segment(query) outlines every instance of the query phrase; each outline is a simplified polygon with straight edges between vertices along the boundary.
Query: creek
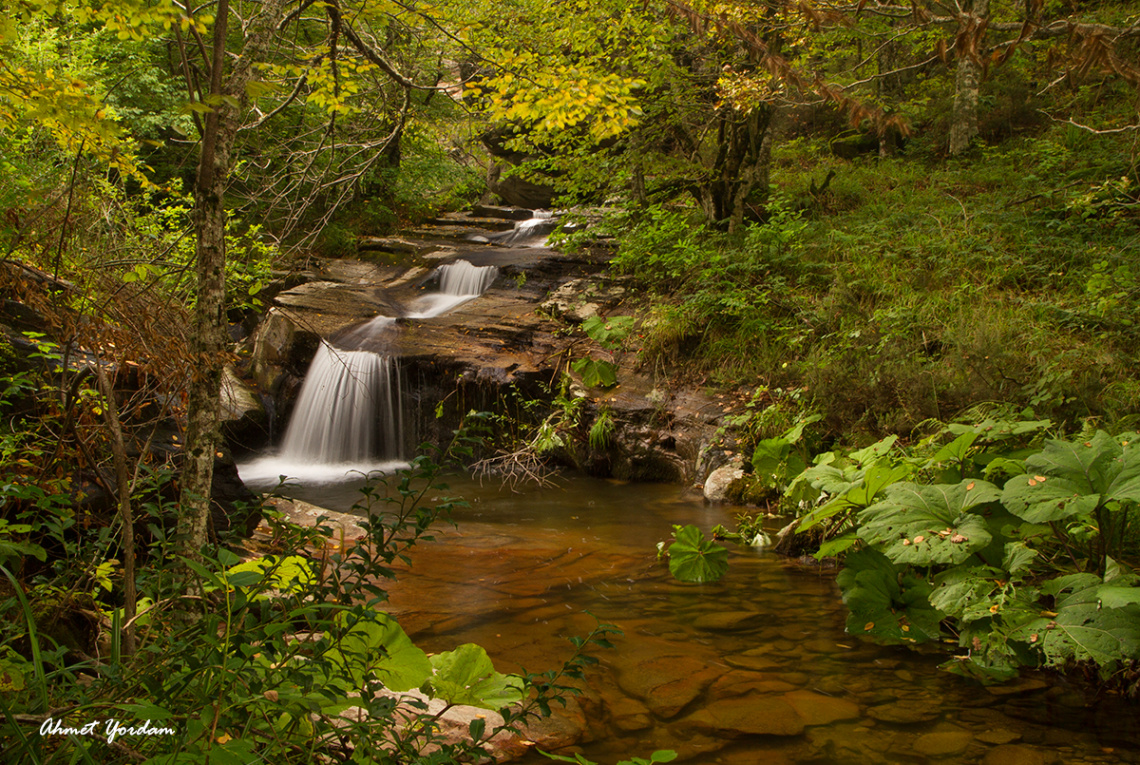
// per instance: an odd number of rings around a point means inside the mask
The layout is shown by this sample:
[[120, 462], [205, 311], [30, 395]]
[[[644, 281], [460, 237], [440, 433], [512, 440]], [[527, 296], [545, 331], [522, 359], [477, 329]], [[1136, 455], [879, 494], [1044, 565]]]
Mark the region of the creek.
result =
[[[599, 619], [624, 631], [612, 650], [595, 650], [601, 664], [588, 670], [586, 692], [563, 711], [569, 736], [582, 735], [581, 751], [601, 764], [671, 748], [692, 762], [737, 764], [824, 763], [1140, 763], [1140, 728], [1135, 707], [1115, 697], [1095, 700], [1078, 688], [1032, 672], [1012, 684], [987, 688], [939, 669], [947, 652], [875, 645], [844, 632], [845, 612], [831, 571], [813, 569], [768, 552], [731, 546], [729, 574], [713, 585], [677, 583], [654, 555], [655, 542], [668, 538], [672, 524], [694, 523], [706, 530], [746, 508], [707, 505], [699, 494], [676, 486], [636, 484], [569, 475], [550, 487], [513, 492], [463, 476], [450, 477], [447, 495], [463, 498], [470, 506], [454, 511], [455, 528], [441, 523], [434, 540], [412, 551], [413, 566], [400, 573], [391, 590], [391, 609], [417, 644], [432, 653], [471, 641], [486, 647], [501, 672], [546, 671], [571, 655], [568, 637], [585, 635]], [[297, 497], [345, 512], [359, 496], [352, 482], [295, 489]], [[536, 755], [526, 763], [550, 762]]]
[[[587, 757], [605, 763], [671, 748], [693, 763], [740, 763], [1109, 763], [1140, 762], [1140, 724], [1136, 708], [1116, 697], [1090, 698], [1083, 689], [1042, 674], [1027, 673], [1018, 682], [987, 688], [939, 669], [947, 652], [877, 646], [844, 632], [845, 615], [833, 574], [763, 551], [731, 547], [729, 573], [716, 584], [694, 585], [675, 582], [653, 552], [675, 524], [694, 523], [706, 531], [747, 508], [708, 505], [699, 492], [674, 485], [638, 484], [566, 474], [552, 486], [511, 491], [456, 474], [447, 493], [467, 501], [432, 541], [417, 548], [391, 589], [391, 609], [418, 645], [431, 652], [474, 641], [487, 649], [501, 672], [544, 671], [558, 666], [573, 651], [567, 638], [586, 635], [599, 619], [623, 630], [613, 649], [594, 651], [601, 663], [589, 671], [582, 695], [557, 712], [566, 742], [576, 742]], [[354, 348], [384, 346], [377, 338], [394, 329], [392, 319], [378, 319], [341, 337], [339, 349], [322, 343], [280, 450], [239, 466], [250, 488], [271, 488], [281, 473], [301, 479], [290, 494], [331, 510], [350, 512], [361, 483], [345, 473], [392, 469], [407, 459], [406, 436], [400, 433], [399, 370], [390, 356]], [[446, 288], [413, 308], [406, 317], [436, 316], [487, 288], [486, 273], [466, 273], [461, 301]]]

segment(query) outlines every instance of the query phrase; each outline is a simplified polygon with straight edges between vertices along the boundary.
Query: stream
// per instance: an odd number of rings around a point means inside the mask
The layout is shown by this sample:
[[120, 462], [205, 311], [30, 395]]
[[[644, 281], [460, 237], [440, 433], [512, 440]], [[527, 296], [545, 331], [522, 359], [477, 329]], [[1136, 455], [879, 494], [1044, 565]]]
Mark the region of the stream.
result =
[[[412, 553], [413, 564], [391, 587], [391, 610], [419, 646], [432, 653], [472, 641], [485, 647], [503, 673], [555, 669], [572, 654], [571, 636], [585, 636], [599, 620], [622, 630], [612, 649], [594, 651], [600, 663], [589, 671], [583, 693], [556, 713], [569, 741], [591, 759], [606, 764], [671, 748], [687, 761], [703, 763], [979, 763], [1001, 765], [1140, 762], [1140, 713], [1120, 697], [1091, 698], [1084, 689], [1042, 673], [1025, 672], [1019, 681], [987, 688], [938, 668], [951, 654], [935, 647], [919, 650], [872, 644], [845, 632], [845, 613], [833, 574], [767, 552], [730, 546], [730, 572], [719, 582], [705, 585], [679, 584], [655, 556], [656, 542], [668, 539], [672, 525], [694, 523], [707, 532], [719, 522], [731, 528], [739, 507], [708, 505], [699, 492], [675, 485], [629, 483], [564, 474], [554, 485], [512, 491], [458, 474], [447, 493], [469, 503], [454, 513], [455, 527], [444, 526]], [[282, 473], [301, 479], [293, 496], [331, 510], [350, 511], [360, 486], [344, 474], [407, 464], [406, 437], [399, 430], [401, 384], [391, 359], [366, 350], [378, 333], [392, 331], [394, 319], [380, 317], [319, 350], [281, 448], [238, 466], [251, 489], [272, 489]], [[447, 282], [404, 315], [408, 319], [437, 316], [487, 290], [494, 273], [465, 263], [462, 284]], [[536, 754], [527, 763], [548, 761]]]
[[[688, 761], [704, 763], [1112, 763], [1140, 762], [1140, 725], [1135, 707], [1113, 696], [1097, 700], [1047, 675], [1027, 673], [1019, 682], [988, 688], [938, 669], [949, 654], [870, 644], [844, 632], [845, 612], [831, 571], [819, 571], [770, 553], [730, 545], [730, 572], [716, 584], [694, 585], [675, 582], [655, 556], [655, 542], [667, 538], [672, 524], [693, 523], [707, 530], [745, 508], [707, 505], [699, 494], [676, 486], [633, 484], [576, 476], [560, 477], [556, 486], [511, 492], [493, 484], [453, 475], [446, 496], [462, 497], [470, 506], [454, 511], [455, 528], [441, 523], [433, 541], [419, 546], [391, 589], [391, 609], [418, 645], [430, 652], [449, 650], [466, 641], [485, 646], [501, 672], [547, 671], [571, 656], [570, 636], [585, 636], [598, 620], [622, 629], [613, 650], [595, 650], [601, 664], [588, 670], [586, 692], [562, 712], [571, 727], [586, 731], [579, 750], [601, 764], [672, 748]], [[346, 512], [358, 495], [354, 483], [297, 488], [295, 497]], [[550, 762], [537, 755], [527, 763]]]

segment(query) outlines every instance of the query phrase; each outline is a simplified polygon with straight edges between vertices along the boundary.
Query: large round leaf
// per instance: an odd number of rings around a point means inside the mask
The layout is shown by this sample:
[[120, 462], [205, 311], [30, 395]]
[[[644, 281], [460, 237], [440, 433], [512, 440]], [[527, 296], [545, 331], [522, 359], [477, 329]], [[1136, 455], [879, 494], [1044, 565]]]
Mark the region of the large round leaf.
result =
[[668, 548], [670, 573], [680, 581], [695, 583], [713, 582], [719, 580], [728, 570], [728, 553], [726, 548], [706, 540], [700, 530], [693, 524], [675, 530], [674, 534], [675, 542]]

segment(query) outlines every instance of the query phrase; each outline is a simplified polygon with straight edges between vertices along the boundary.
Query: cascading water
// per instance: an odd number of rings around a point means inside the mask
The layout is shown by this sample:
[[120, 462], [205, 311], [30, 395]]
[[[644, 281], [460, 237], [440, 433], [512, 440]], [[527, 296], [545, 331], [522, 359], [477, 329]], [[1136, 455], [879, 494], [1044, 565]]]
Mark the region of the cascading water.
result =
[[533, 212], [533, 218], [518, 222], [514, 229], [486, 237], [487, 241], [505, 245], [521, 244], [527, 246], [542, 247], [546, 245], [547, 235], [554, 231], [559, 225], [551, 212], [538, 210]]
[[[406, 464], [403, 401], [398, 363], [390, 353], [379, 353], [360, 348], [388, 348], [396, 328], [396, 318], [377, 317], [340, 335], [335, 345], [323, 341], [308, 370], [278, 454], [238, 466], [243, 480], [250, 486], [273, 485], [282, 474], [309, 484], [338, 481], [354, 473], [387, 472]], [[495, 266], [478, 267], [462, 260], [437, 268], [441, 292], [419, 298], [416, 311], [408, 314], [408, 318], [428, 318], [438, 316], [482, 294], [490, 287], [499, 272]]]
[[322, 342], [311, 365], [279, 452], [281, 458], [296, 462], [310, 461], [320, 464], [346, 464], [363, 463], [378, 457], [385, 460], [397, 460], [403, 457], [402, 441], [403, 417], [399, 376], [393, 358], [366, 351], [342, 351]]
[[407, 318], [429, 318], [441, 315], [479, 296], [489, 288], [498, 274], [498, 268], [492, 266], [478, 267], [465, 260], [458, 260], [438, 268], [440, 289], [438, 293], [424, 296], [418, 300], [416, 310], [408, 314]]

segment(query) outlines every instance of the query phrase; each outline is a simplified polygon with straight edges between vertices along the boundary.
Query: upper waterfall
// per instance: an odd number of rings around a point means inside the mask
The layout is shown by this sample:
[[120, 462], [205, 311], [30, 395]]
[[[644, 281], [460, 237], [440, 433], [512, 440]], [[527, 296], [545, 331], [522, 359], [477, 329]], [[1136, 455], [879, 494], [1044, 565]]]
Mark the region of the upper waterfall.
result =
[[440, 287], [440, 292], [423, 296], [416, 301], [416, 310], [407, 314], [407, 318], [430, 318], [439, 316], [481, 295], [491, 286], [498, 274], [498, 268], [494, 266], [477, 267], [465, 260], [459, 260], [440, 266], [437, 270]]

